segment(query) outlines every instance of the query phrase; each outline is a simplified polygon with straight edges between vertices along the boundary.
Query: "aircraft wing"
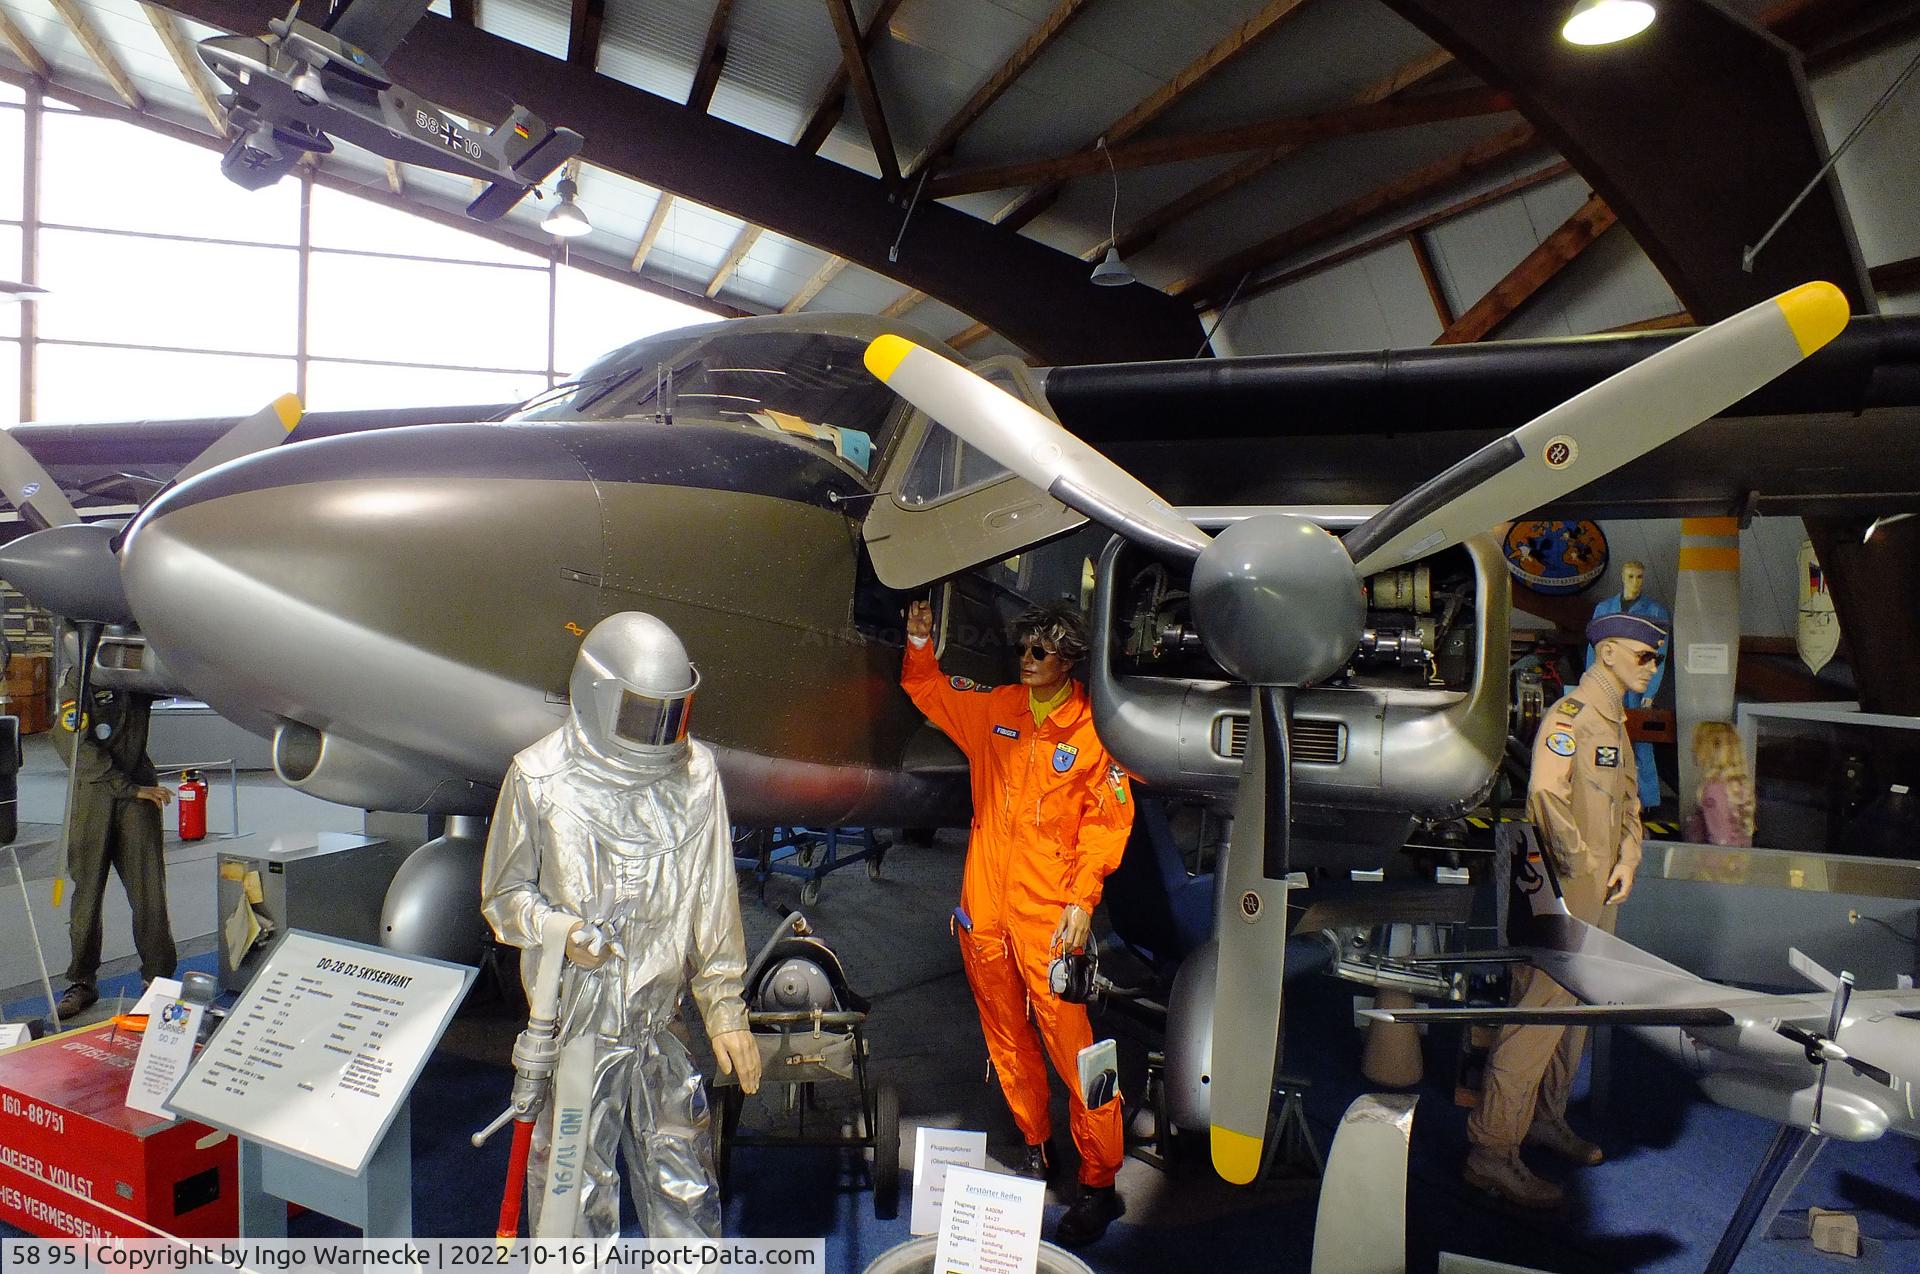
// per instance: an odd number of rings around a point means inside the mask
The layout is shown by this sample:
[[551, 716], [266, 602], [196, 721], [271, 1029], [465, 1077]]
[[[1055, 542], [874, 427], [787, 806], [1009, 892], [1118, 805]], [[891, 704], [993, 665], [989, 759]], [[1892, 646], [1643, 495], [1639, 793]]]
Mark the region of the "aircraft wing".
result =
[[1512, 1008], [1372, 1009], [1363, 1011], [1365, 1016], [1381, 1021], [1418, 1024], [1455, 1022], [1470, 1025], [1532, 1025], [1577, 1026], [1608, 1025], [1695, 1027], [1723, 1027], [1737, 1025], [1737, 1019], [1724, 1009], [1701, 1005], [1578, 1005], [1554, 1008]]
[[431, 0], [350, 0], [345, 6], [334, 10], [322, 27], [336, 37], [365, 51], [375, 62], [384, 62], [399, 46], [429, 8]]

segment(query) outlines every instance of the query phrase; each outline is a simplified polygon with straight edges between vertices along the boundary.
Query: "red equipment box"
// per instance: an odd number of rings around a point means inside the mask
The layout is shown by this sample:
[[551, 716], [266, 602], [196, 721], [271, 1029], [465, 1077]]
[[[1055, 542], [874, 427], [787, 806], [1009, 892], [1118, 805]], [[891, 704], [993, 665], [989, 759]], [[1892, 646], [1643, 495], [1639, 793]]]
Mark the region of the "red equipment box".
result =
[[131, 1217], [159, 1230], [182, 1237], [234, 1237], [237, 1233], [237, 1142], [231, 1137], [193, 1121], [169, 1121], [127, 1108], [123, 1103], [142, 1037], [104, 1025], [57, 1035], [0, 1054], [0, 1218], [36, 1236], [52, 1238], [99, 1236], [154, 1237]]

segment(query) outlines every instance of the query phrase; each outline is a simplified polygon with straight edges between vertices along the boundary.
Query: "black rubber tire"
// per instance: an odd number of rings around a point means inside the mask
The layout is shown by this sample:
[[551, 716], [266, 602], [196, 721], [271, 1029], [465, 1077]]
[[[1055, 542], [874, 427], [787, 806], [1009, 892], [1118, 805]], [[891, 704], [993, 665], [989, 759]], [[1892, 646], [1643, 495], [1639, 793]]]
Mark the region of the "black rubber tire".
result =
[[802, 881], [799, 892], [799, 899], [802, 905], [810, 908], [818, 904], [822, 893], [822, 881], [816, 877]]
[[869, 879], [876, 881], [881, 879], [884, 859], [884, 851], [876, 851], [866, 859], [866, 873]]
[[872, 1171], [875, 1216], [879, 1220], [892, 1220], [898, 1216], [901, 1178], [900, 1157], [900, 1102], [898, 1090], [888, 1083], [880, 1083], [874, 1091], [875, 1117], [873, 1122], [874, 1152]]
[[723, 1201], [730, 1197], [730, 1162], [733, 1138], [745, 1100], [744, 1094], [738, 1086], [733, 1084], [716, 1086], [709, 1083], [709, 1110], [716, 1180]]

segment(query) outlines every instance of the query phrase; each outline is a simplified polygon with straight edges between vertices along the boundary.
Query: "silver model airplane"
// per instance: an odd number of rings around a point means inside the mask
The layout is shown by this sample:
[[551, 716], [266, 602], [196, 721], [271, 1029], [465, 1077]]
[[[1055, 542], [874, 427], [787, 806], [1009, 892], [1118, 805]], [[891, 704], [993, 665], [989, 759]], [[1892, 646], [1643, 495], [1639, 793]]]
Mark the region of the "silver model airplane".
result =
[[567, 128], [551, 128], [526, 108], [516, 104], [502, 123], [484, 135], [472, 132], [441, 108], [394, 83], [382, 63], [427, 9], [429, 0], [356, 0], [334, 14], [325, 30], [297, 19], [298, 0], [286, 19], [272, 20], [267, 36], [216, 36], [199, 44], [200, 57], [229, 88], [219, 99], [227, 114], [230, 144], [221, 164], [224, 175], [247, 189], [259, 189], [281, 178], [304, 153], [330, 154], [335, 137], [395, 161], [427, 167], [490, 183], [467, 207], [468, 216], [485, 222], [499, 218], [582, 148], [583, 137]]
[[1512, 852], [1509, 936], [1514, 955], [1545, 972], [1584, 1003], [1560, 1008], [1374, 1009], [1366, 1014], [1379, 1020], [1414, 1023], [1613, 1025], [1623, 1026], [1697, 1077], [1702, 1092], [1716, 1103], [1782, 1124], [1707, 1269], [1728, 1269], [1753, 1229], [1765, 1230], [1828, 1140], [1873, 1141], [1891, 1132], [1920, 1139], [1920, 991], [1855, 989], [1849, 973], [1832, 974], [1796, 950], [1789, 953], [1790, 967], [1817, 988], [1816, 994], [1760, 994], [1708, 981], [1568, 914], [1552, 862], [1539, 852], [1527, 827], [1524, 846]]
[[[486, 816], [509, 758], [564, 718], [566, 678], [580, 637], [604, 614], [645, 608], [680, 631], [703, 671], [701, 736], [716, 747], [738, 821], [942, 826], [966, 821], [964, 762], [897, 690], [904, 600], [934, 584], [941, 658], [951, 674], [993, 679], [1005, 671], [1003, 620], [1030, 599], [1093, 591], [1098, 653], [1088, 672], [1102, 728], [1120, 759], [1156, 789], [1238, 807], [1218, 978], [1186, 978], [1191, 1032], [1239, 1031], [1211, 1053], [1214, 1114], [1236, 1109], [1224, 1159], [1239, 1174], [1263, 1132], [1278, 1025], [1284, 886], [1293, 865], [1380, 865], [1404, 843], [1414, 815], [1438, 816], [1473, 805], [1491, 782], [1505, 741], [1507, 577], [1473, 535], [1578, 486], [1730, 404], [1808, 354], [1845, 319], [1837, 292], [1819, 285], [1690, 337], [1591, 389], [1379, 514], [1320, 509], [1307, 519], [1195, 514], [1218, 541], [1169, 508], [1114, 496], [1110, 467], [1056, 427], [1026, 367], [991, 359], [974, 375], [927, 349], [907, 350], [888, 375], [901, 388], [925, 365], [1019, 407], [1048, 434], [1016, 455], [940, 428], [867, 373], [862, 354], [894, 329], [875, 319], [807, 315], [741, 320], [662, 335], [615, 352], [504, 422], [396, 428], [275, 447], [207, 471], [160, 494], [102, 556], [151, 650], [97, 661], [101, 678], [142, 685], [155, 667], [243, 726], [273, 739], [276, 772], [295, 788], [349, 805], [450, 815], [448, 834], [412, 858], [389, 894], [388, 939], [414, 949], [459, 950], [479, 939], [471, 904]], [[1312, 555], [1315, 594], [1241, 616], [1236, 598], [1265, 596], [1260, 581], [1237, 582], [1237, 560], [1273, 568], [1272, 592], [1286, 592], [1295, 541]], [[8, 546], [0, 570], [17, 581], [34, 568], [45, 532]], [[1088, 514], [1149, 528], [1147, 553], [1084, 525]], [[1029, 462], [1055, 443], [1076, 468], [1065, 482]]]

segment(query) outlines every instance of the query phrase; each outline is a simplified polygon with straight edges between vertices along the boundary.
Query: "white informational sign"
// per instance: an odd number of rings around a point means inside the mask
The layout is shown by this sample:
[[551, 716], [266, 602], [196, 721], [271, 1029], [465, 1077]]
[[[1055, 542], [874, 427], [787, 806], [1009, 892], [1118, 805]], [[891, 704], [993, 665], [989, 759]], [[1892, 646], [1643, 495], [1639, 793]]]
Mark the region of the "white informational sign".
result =
[[1684, 666], [1687, 673], [1695, 675], [1727, 675], [1730, 671], [1729, 646], [1724, 643], [1692, 643], [1687, 645]]
[[1046, 1185], [1041, 1181], [952, 1165], [948, 1168], [934, 1267], [943, 1274], [1035, 1274], [1040, 1247]]
[[152, 980], [143, 994], [129, 1014], [135, 1016], [147, 1016], [152, 1014], [160, 1004], [178, 1000], [181, 996], [183, 988], [182, 983], [175, 979], [160, 977]]
[[32, 1036], [29, 1027], [26, 1023], [0, 1023], [0, 1050], [15, 1047], [28, 1042]]
[[273, 949], [168, 1104], [174, 1112], [333, 1169], [357, 1175], [362, 1172], [439, 1039], [475, 972], [470, 968], [293, 930]]
[[146, 1006], [147, 1024], [131, 1077], [125, 1104], [130, 1108], [161, 1117], [173, 1118], [165, 1103], [187, 1071], [191, 1063], [203, 1006], [172, 999], [153, 1004], [144, 996], [141, 1003]]
[[917, 1129], [913, 1171], [913, 1196], [909, 1231], [917, 1236], [936, 1233], [939, 1227], [948, 1168], [954, 1165], [983, 1170], [986, 1160], [987, 1134], [983, 1132], [921, 1127]]

